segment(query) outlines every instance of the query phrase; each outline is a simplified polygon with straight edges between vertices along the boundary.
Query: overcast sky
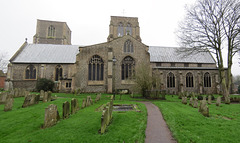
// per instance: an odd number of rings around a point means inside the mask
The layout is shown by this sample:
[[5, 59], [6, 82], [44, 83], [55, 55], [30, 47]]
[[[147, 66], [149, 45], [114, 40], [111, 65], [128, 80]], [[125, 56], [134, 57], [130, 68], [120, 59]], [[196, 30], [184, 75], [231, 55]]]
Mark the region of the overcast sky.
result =
[[[0, 16], [1, 20], [0, 25], [0, 43], [1, 45], [0, 52], [6, 52], [8, 55], [8, 59], [17, 51], [27, 38], [29, 43], [31, 44], [36, 31], [36, 25], [37, 19], [68, 22], [67, 23], [72, 32], [72, 45], [89, 45], [106, 42], [109, 32], [110, 16], [117, 16], [138, 17], [140, 28], [140, 35], [143, 43], [150, 46], [166, 46], [177, 47], [179, 46], [174, 32], [177, 30], [179, 22], [184, 18], [185, 12], [185, 4], [192, 4], [195, 0], [119, 0], [121, 1], [113, 0], [0, 0]], [[235, 57], [233, 68], [233, 75], [239, 74], [240, 68], [238, 64], [237, 57]]]

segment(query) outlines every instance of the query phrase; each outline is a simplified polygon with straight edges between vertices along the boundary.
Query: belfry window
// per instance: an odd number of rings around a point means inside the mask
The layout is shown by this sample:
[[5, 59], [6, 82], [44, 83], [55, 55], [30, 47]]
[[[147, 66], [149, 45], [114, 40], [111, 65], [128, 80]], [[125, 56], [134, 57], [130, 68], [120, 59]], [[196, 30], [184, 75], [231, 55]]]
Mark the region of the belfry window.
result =
[[168, 88], [172, 88], [175, 87], [175, 78], [174, 74], [170, 72], [167, 76], [167, 86]]
[[57, 65], [55, 69], [55, 81], [57, 81], [61, 79], [62, 77], [62, 73], [63, 71], [61, 65]]
[[133, 42], [132, 44], [131, 40], [127, 40], [124, 44], [124, 52], [133, 53], [134, 49], [133, 51]]
[[130, 23], [128, 23], [126, 29], [126, 35], [132, 35], [132, 28]]
[[122, 37], [124, 32], [123, 24], [120, 22], [118, 26], [118, 37]]
[[194, 85], [193, 82], [194, 84], [193, 79], [193, 74], [189, 72], [189, 73], [186, 74], [186, 87], [194, 87]]
[[211, 77], [209, 73], [207, 71], [204, 75], [204, 87], [211, 87]]
[[124, 58], [122, 62], [122, 72], [121, 70], [122, 74], [122, 80], [130, 79], [134, 79], [133, 78], [135, 74], [135, 62], [133, 58], [129, 56], [128, 56]]
[[25, 79], [36, 79], [36, 68], [32, 65], [28, 65], [30, 66], [27, 66], [25, 73]]
[[104, 70], [104, 63], [101, 57], [97, 55], [94, 55], [89, 62], [88, 69], [88, 80], [94, 81], [98, 81], [103, 80]]
[[48, 36], [50, 37], [54, 37], [55, 35], [55, 27], [52, 25], [48, 27]]

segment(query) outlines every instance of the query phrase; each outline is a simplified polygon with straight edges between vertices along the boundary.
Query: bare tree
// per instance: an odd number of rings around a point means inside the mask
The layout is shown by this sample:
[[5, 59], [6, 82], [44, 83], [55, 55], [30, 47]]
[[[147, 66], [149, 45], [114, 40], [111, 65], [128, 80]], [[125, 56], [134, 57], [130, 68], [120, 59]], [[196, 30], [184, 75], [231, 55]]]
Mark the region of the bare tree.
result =
[[7, 70], [8, 61], [6, 60], [7, 54], [0, 51], [0, 70], [3, 70], [1, 71], [6, 72]]
[[[193, 6], [187, 9], [187, 16], [182, 22], [179, 27], [178, 36], [180, 40], [182, 46], [187, 47], [188, 51], [193, 52], [198, 52], [209, 51], [215, 55], [216, 57], [218, 67], [220, 76], [220, 79], [224, 93], [225, 100], [229, 98], [229, 94], [231, 82], [231, 76], [232, 60], [234, 55], [239, 51], [240, 41], [239, 35], [240, 31], [240, 4], [239, 0], [198, 0]], [[223, 50], [225, 47], [228, 51], [227, 59], [228, 67], [227, 73], [225, 73], [223, 62]]]

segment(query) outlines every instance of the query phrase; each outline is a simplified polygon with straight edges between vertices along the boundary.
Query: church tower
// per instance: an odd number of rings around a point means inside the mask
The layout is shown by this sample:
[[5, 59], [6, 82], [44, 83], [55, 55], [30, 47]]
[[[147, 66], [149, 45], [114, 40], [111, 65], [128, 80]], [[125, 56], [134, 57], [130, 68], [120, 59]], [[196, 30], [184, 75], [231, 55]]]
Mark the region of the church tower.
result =
[[36, 34], [34, 35], [33, 39], [33, 43], [38, 44], [50, 44], [67, 45], [71, 45], [71, 31], [66, 22], [49, 21], [45, 20], [37, 20]]
[[125, 35], [130, 35], [134, 37], [136, 39], [141, 42], [140, 33], [140, 29], [139, 25], [138, 18], [134, 17], [127, 17], [111, 16], [111, 19], [109, 27], [109, 32], [108, 41], [112, 41], [112, 40]]

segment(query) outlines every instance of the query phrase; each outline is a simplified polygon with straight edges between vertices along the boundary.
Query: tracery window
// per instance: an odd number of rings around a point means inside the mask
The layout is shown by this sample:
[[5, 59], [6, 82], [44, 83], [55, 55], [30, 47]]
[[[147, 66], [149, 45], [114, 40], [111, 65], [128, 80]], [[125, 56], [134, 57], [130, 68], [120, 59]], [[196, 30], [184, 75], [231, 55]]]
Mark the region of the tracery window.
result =
[[57, 65], [55, 69], [55, 81], [57, 81], [61, 79], [62, 78], [62, 74], [63, 70], [61, 65]]
[[132, 28], [130, 23], [128, 23], [126, 29], [126, 35], [132, 35]]
[[167, 76], [167, 86], [168, 88], [172, 88], [175, 87], [175, 77], [173, 73], [171, 71]]
[[128, 52], [133, 53], [134, 49], [133, 51], [133, 42], [132, 44], [131, 40], [127, 40], [124, 44], [124, 52]]
[[121, 70], [122, 74], [122, 80], [130, 79], [134, 79], [133, 78], [135, 74], [135, 62], [133, 58], [129, 56], [128, 56], [124, 58], [122, 62], [122, 72]]
[[30, 66], [27, 66], [25, 73], [25, 79], [36, 79], [36, 68], [32, 65], [28, 65]]
[[118, 37], [122, 37], [124, 32], [123, 23], [120, 22], [118, 26]]
[[193, 74], [189, 72], [189, 73], [186, 74], [186, 87], [194, 87], [193, 80]]
[[207, 71], [204, 75], [204, 87], [211, 87], [211, 77], [209, 73]]
[[48, 36], [50, 37], [54, 37], [55, 35], [55, 27], [52, 25], [51, 24], [48, 28]]
[[97, 55], [94, 55], [89, 62], [88, 71], [88, 79], [92, 81], [98, 81], [103, 80], [104, 68], [104, 63], [101, 57]]

